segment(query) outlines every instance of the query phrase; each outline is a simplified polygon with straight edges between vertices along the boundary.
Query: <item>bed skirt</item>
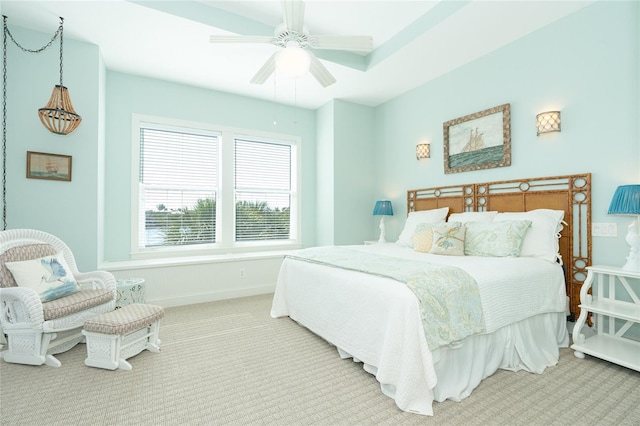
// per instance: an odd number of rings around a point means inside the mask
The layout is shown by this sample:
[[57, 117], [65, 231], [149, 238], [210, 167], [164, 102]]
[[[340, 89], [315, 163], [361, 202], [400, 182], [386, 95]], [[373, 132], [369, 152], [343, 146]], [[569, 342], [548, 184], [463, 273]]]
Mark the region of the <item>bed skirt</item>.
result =
[[[566, 325], [566, 318], [564, 314], [549, 313], [536, 316], [502, 328], [491, 334], [476, 335], [465, 339], [464, 343], [455, 347], [443, 347], [433, 352], [434, 366], [437, 377], [437, 384], [433, 390], [433, 400], [441, 402], [447, 399], [460, 401], [469, 396], [482, 380], [490, 376], [499, 369], [515, 371], [521, 370], [540, 374], [548, 367], [556, 365], [559, 360], [559, 347], [568, 347], [569, 337]], [[415, 401], [412, 407], [405, 407], [405, 411], [426, 415], [433, 415], [431, 401]], [[394, 385], [381, 382], [381, 390], [387, 396], [395, 400], [396, 394]], [[363, 363], [363, 369], [377, 377], [378, 367]], [[354, 358], [341, 348], [337, 348], [340, 358]], [[549, 333], [549, 330], [555, 330], [555, 335]], [[355, 362], [361, 362], [356, 357]]]
[[364, 364], [365, 370], [376, 376], [384, 394], [392, 398], [401, 410], [426, 415], [433, 415], [432, 402], [446, 399], [461, 400], [468, 396], [479, 383], [498, 369], [523, 370], [540, 373], [547, 367], [557, 364], [560, 346], [569, 346], [565, 312], [542, 313], [495, 329], [492, 333], [470, 336], [458, 344], [430, 350], [426, 341], [418, 302], [414, 294], [403, 284], [390, 279], [302, 262], [285, 258], [279, 275], [271, 311], [271, 317], [289, 317], [338, 348], [341, 356], [350, 357]]

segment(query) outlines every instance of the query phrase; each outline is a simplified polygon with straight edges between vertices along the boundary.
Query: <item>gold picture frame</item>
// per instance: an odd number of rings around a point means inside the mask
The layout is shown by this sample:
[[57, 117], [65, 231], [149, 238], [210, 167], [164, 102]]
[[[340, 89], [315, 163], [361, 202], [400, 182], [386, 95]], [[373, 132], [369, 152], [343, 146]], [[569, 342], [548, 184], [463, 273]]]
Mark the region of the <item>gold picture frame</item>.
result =
[[510, 166], [511, 160], [510, 104], [507, 103], [472, 114], [448, 121], [443, 124], [444, 142], [444, 170], [446, 174], [500, 167]]
[[46, 153], [27, 151], [27, 178], [66, 181], [71, 181], [72, 173], [72, 156]]

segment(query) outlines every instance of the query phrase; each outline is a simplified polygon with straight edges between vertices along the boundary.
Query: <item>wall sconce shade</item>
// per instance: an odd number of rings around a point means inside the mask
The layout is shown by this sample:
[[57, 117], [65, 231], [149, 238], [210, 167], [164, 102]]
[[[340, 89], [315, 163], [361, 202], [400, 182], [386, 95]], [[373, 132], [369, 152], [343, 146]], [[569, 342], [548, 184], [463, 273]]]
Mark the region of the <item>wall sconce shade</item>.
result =
[[418, 160], [426, 158], [430, 158], [430, 144], [428, 143], [424, 143], [416, 145], [416, 159]]
[[632, 271], [640, 271], [640, 185], [622, 185], [617, 188], [615, 192], [609, 207], [608, 214], [623, 215], [637, 215], [638, 219], [634, 221], [629, 225], [627, 234], [625, 240], [630, 247], [630, 252], [626, 262], [622, 269]]
[[392, 216], [393, 214], [392, 203], [388, 200], [380, 200], [376, 202], [374, 207], [373, 214], [375, 216], [381, 216], [379, 228], [380, 228], [380, 235], [377, 243], [386, 243], [385, 235], [385, 231], [384, 216]]
[[537, 134], [538, 136], [543, 133], [556, 132], [561, 132], [561, 118], [560, 111], [548, 111], [540, 113], [536, 116], [537, 126]]

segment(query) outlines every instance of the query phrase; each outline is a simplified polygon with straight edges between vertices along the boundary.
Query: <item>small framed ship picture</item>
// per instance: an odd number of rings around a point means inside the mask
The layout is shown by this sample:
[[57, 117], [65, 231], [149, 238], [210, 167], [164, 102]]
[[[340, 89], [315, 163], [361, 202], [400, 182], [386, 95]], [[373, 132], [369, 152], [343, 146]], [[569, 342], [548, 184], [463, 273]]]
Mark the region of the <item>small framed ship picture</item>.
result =
[[511, 160], [510, 109], [510, 104], [504, 104], [443, 123], [444, 141], [444, 173], [453, 173], [499, 167], [510, 166]]
[[27, 178], [67, 181], [71, 181], [72, 171], [72, 156], [37, 152], [27, 151]]

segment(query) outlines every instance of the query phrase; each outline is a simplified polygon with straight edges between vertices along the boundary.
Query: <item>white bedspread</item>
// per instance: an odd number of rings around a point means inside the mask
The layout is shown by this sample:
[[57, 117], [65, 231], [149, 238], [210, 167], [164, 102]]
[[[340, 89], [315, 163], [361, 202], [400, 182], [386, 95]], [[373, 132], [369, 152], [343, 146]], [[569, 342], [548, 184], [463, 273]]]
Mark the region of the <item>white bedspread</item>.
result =
[[[432, 400], [444, 398], [460, 399], [466, 397], [481, 379], [491, 374], [498, 368], [525, 369], [538, 372], [557, 362], [557, 345], [569, 335], [557, 325], [557, 319], [563, 319], [566, 300], [563, 273], [559, 265], [533, 258], [501, 258], [428, 255], [394, 244], [377, 244], [366, 246], [353, 246], [349, 248], [394, 256], [446, 263], [463, 269], [475, 278], [479, 287], [487, 334], [497, 335], [506, 346], [498, 355], [486, 351], [492, 365], [487, 368], [483, 365], [470, 372], [473, 377], [462, 391], [445, 389], [450, 386], [455, 389], [456, 384], [442, 383], [445, 392], [433, 391], [439, 381], [436, 373], [444, 375], [443, 369], [434, 367], [437, 361], [445, 365], [452, 359], [469, 357], [467, 353], [452, 347], [442, 348], [432, 353], [427, 346], [417, 298], [404, 284], [387, 278], [285, 258], [280, 272], [271, 311], [273, 317], [289, 316], [339, 348], [341, 356], [350, 356], [365, 364], [365, 369], [376, 376], [384, 393], [393, 398], [402, 410], [432, 415]], [[548, 322], [529, 342], [524, 341], [516, 326], [537, 327], [538, 317]], [[543, 350], [551, 355], [524, 359], [515, 349], [527, 351], [527, 345], [545, 346]], [[473, 345], [490, 348], [492, 342], [472, 338]], [[545, 313], [556, 313], [551, 319]], [[478, 359], [485, 360], [483, 352]], [[505, 361], [505, 355], [514, 359]]]

